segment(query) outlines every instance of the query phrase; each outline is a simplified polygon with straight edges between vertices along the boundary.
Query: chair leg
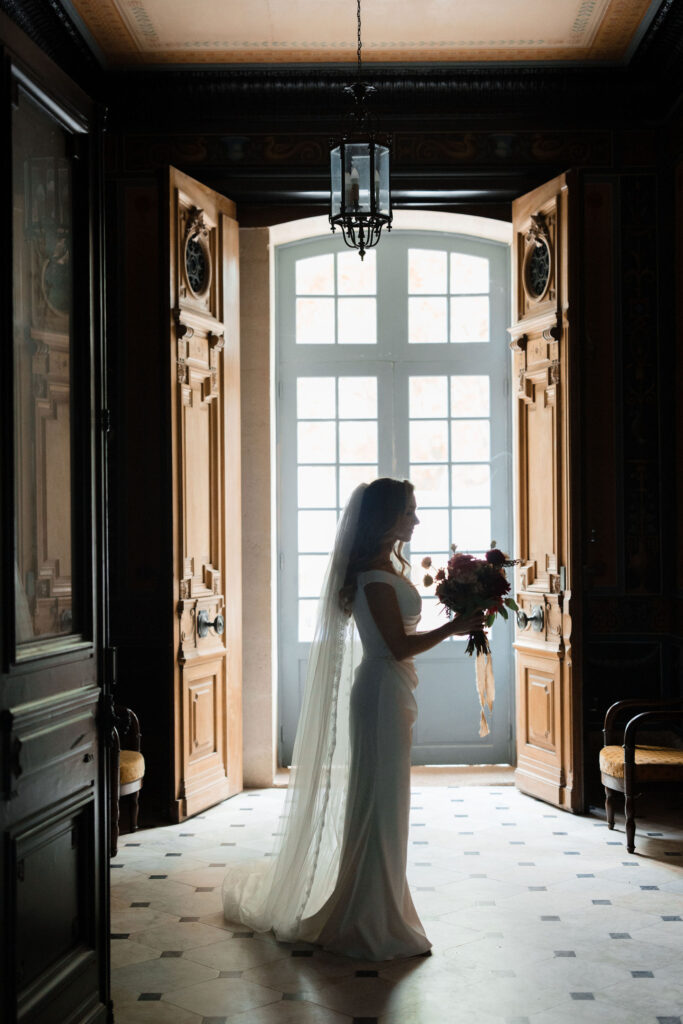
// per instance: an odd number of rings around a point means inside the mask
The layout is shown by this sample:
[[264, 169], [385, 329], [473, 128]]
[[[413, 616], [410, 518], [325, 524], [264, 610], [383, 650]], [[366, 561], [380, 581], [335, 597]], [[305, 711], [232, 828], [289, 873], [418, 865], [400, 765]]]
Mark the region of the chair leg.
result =
[[615, 818], [613, 793], [609, 787], [605, 786], [605, 804], [607, 823], [609, 829], [613, 829]]
[[631, 766], [627, 763], [625, 766], [624, 783], [625, 799], [625, 827], [628, 853], [634, 853], [635, 849], [635, 810], [634, 781], [632, 774]]
[[113, 857], [117, 855], [119, 832], [119, 818], [120, 814], [118, 794], [114, 795], [113, 792], [110, 803], [110, 856]]
[[136, 832], [138, 825], [139, 797], [139, 790], [131, 794], [130, 816], [131, 832]]

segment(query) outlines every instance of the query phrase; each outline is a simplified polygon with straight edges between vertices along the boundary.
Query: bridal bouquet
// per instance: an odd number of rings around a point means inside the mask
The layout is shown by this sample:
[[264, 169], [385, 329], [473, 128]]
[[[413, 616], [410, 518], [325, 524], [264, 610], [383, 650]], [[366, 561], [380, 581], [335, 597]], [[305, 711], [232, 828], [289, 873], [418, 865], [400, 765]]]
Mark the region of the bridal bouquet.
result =
[[[453, 544], [451, 549], [453, 553], [448, 561], [446, 568], [439, 568], [433, 577], [429, 574], [424, 577], [424, 587], [431, 587], [436, 580], [436, 596], [449, 612], [467, 615], [480, 610], [485, 611], [485, 625], [490, 628], [498, 614], [508, 619], [508, 609], [517, 611], [517, 603], [509, 596], [510, 587], [504, 569], [517, 563], [500, 551], [493, 540], [483, 559], [464, 553], [459, 553]], [[490, 647], [486, 633], [482, 631], [477, 631], [469, 635], [465, 653], [471, 655], [476, 651], [476, 681], [481, 710], [479, 736], [486, 736], [490, 731], [485, 712], [485, 705], [491, 713], [495, 692]], [[428, 556], [422, 560], [422, 567], [429, 570], [432, 566], [432, 559]]]

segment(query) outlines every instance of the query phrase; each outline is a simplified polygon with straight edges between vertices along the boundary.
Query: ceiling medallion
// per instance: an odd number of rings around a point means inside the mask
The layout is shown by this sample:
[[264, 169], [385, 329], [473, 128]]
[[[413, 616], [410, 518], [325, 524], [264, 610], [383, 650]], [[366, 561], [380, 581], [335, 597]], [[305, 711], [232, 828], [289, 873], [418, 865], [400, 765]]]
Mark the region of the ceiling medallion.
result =
[[354, 105], [350, 117], [350, 125], [339, 141], [333, 140], [331, 152], [330, 224], [333, 232], [340, 226], [346, 246], [358, 249], [362, 260], [367, 249], [378, 243], [383, 227], [390, 231], [392, 219], [390, 185], [390, 137], [378, 138], [374, 121], [365, 105], [367, 97], [376, 91], [374, 86], [362, 81], [361, 40], [361, 0], [357, 0], [357, 81], [344, 89], [352, 96]]

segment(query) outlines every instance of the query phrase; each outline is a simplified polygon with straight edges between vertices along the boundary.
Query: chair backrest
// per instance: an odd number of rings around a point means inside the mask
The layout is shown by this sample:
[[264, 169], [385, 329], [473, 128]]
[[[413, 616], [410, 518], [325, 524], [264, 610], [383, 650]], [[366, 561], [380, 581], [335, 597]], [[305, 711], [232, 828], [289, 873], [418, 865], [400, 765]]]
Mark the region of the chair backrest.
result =
[[[638, 712], [651, 711], [658, 711], [658, 717], [666, 718], [667, 709], [674, 713], [676, 708], [683, 707], [683, 697], [660, 700], [654, 700], [646, 698], [632, 698], [616, 702], [610, 706], [605, 715], [603, 733], [604, 745], [608, 746], [617, 743], [623, 743], [626, 722], [622, 728], [617, 729], [617, 720], [623, 711], [629, 709], [631, 719]], [[678, 715], [671, 713], [671, 724], [678, 721]]]

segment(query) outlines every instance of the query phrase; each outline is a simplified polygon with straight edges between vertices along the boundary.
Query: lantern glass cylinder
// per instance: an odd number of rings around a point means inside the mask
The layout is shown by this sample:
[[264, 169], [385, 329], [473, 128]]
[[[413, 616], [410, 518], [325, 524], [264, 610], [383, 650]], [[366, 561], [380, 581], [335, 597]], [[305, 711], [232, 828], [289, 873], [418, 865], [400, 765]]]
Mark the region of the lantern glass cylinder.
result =
[[389, 164], [389, 148], [370, 141], [343, 143], [331, 150], [331, 216], [335, 217], [343, 212], [370, 215], [377, 213], [390, 215]]

